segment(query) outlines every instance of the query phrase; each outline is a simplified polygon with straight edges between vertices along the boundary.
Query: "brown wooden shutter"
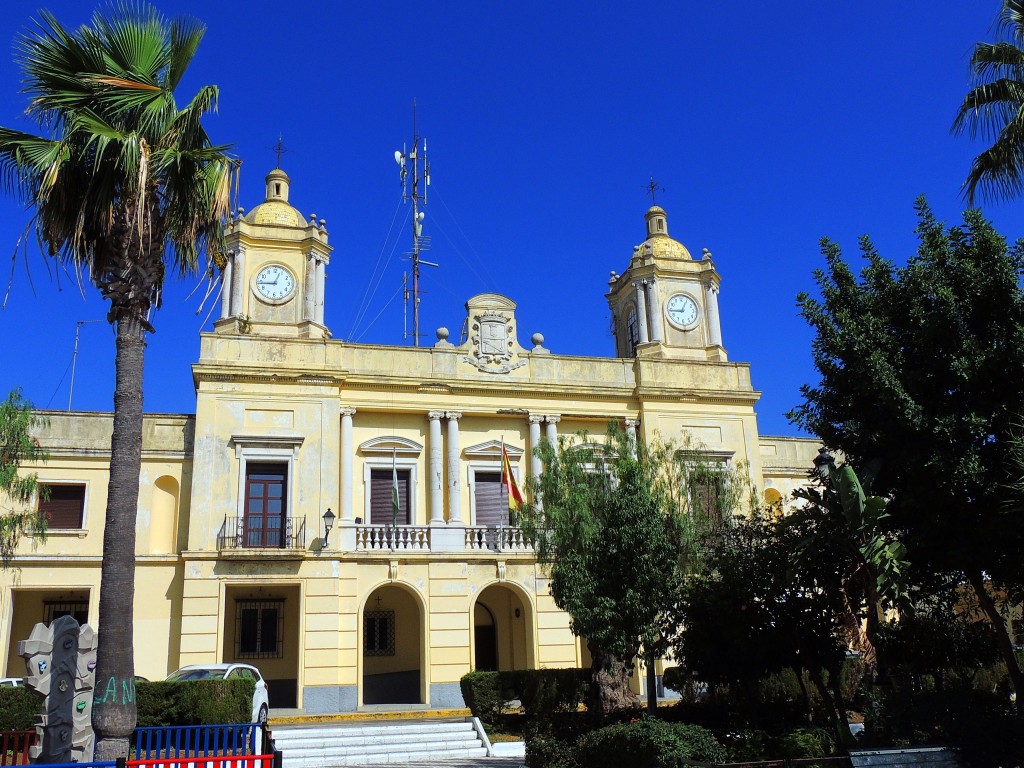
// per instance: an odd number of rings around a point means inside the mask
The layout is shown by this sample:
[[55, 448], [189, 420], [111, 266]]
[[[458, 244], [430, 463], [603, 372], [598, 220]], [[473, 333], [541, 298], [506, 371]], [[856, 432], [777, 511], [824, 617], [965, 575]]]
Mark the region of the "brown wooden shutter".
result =
[[39, 501], [39, 511], [47, 516], [48, 527], [52, 529], [82, 529], [83, 520], [85, 489], [85, 485], [48, 485], [49, 493], [49, 499]]
[[[391, 525], [393, 521], [392, 516], [392, 492], [393, 478], [391, 469], [372, 469], [370, 479], [371, 487], [370, 524], [379, 525]], [[397, 474], [399, 493], [399, 512], [397, 522], [401, 525], [406, 525], [411, 523], [409, 515], [409, 501], [411, 469], [398, 469]]]
[[501, 472], [481, 472], [477, 471], [475, 475], [475, 525], [493, 527], [501, 525], [508, 526], [508, 505], [506, 492], [501, 482]]

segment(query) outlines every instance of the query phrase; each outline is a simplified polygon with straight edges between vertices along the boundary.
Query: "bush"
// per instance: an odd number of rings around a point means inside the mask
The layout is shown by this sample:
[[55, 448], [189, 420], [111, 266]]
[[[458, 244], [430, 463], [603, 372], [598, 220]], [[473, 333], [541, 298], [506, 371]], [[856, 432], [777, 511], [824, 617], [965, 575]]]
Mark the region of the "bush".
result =
[[494, 672], [477, 671], [464, 675], [460, 682], [463, 698], [473, 715], [490, 724], [500, 723], [503, 710], [509, 708], [512, 701], [519, 700], [528, 719], [548, 719], [554, 712], [574, 711], [585, 701], [589, 687], [589, 670], [570, 668], [560, 669], [518, 670]]
[[578, 764], [587, 768], [622, 768], [627, 765], [641, 768], [673, 768], [685, 760], [721, 762], [727, 759], [727, 752], [711, 733], [700, 726], [668, 723], [654, 718], [644, 717], [634, 722], [612, 725], [584, 735], [577, 744]]
[[775, 759], [796, 759], [826, 757], [833, 755], [836, 750], [836, 744], [831, 734], [824, 729], [810, 728], [802, 728], [781, 734], [772, 734], [761, 730], [742, 732], [731, 737], [729, 745], [729, 759], [736, 761]]
[[36, 715], [41, 714], [42, 697], [25, 687], [0, 687], [0, 730], [28, 730], [34, 728], [36, 723]]
[[250, 679], [230, 680], [202, 680], [171, 682], [137, 682], [136, 687], [136, 698], [139, 726], [197, 725], [247, 723], [251, 721], [255, 681]]

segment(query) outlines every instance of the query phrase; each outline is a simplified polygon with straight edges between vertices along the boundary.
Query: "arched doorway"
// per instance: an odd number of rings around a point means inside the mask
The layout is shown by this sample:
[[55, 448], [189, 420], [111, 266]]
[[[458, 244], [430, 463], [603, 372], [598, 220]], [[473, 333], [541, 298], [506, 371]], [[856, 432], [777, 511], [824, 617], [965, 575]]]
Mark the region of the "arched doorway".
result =
[[513, 589], [501, 584], [493, 584], [481, 592], [473, 607], [474, 647], [474, 670], [504, 670], [533, 668], [533, 636], [529, 604]]
[[422, 636], [420, 608], [415, 598], [404, 588], [394, 585], [385, 585], [372, 592], [363, 607], [361, 648], [362, 656], [362, 701], [363, 705], [410, 703], [422, 703]]

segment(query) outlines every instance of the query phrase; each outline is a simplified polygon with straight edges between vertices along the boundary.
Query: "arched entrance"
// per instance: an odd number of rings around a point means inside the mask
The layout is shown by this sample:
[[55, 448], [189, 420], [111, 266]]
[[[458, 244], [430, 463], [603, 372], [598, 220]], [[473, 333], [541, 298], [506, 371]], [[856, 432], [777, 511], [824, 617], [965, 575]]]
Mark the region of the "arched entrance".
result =
[[384, 585], [372, 592], [363, 607], [361, 648], [362, 656], [362, 703], [366, 705], [379, 704], [422, 703], [422, 634], [420, 609], [415, 598], [403, 588], [395, 585]]
[[482, 590], [473, 607], [474, 645], [474, 670], [497, 670], [528, 669], [534, 666], [532, 618], [528, 603], [514, 590], [504, 585], [494, 584]]

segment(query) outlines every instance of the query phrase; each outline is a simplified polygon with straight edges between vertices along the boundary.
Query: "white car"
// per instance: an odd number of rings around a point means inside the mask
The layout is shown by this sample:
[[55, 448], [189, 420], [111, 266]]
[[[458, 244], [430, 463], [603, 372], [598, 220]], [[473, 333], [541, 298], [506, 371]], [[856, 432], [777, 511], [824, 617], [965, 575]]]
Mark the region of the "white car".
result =
[[252, 721], [262, 724], [267, 722], [269, 707], [269, 698], [268, 687], [261, 674], [257, 668], [250, 665], [238, 663], [219, 663], [221, 664], [189, 665], [181, 668], [167, 676], [166, 681], [182, 681], [212, 679], [255, 679], [256, 685], [253, 700]]
[[23, 678], [5, 677], [0, 678], [0, 687], [24, 687], [25, 683]]

